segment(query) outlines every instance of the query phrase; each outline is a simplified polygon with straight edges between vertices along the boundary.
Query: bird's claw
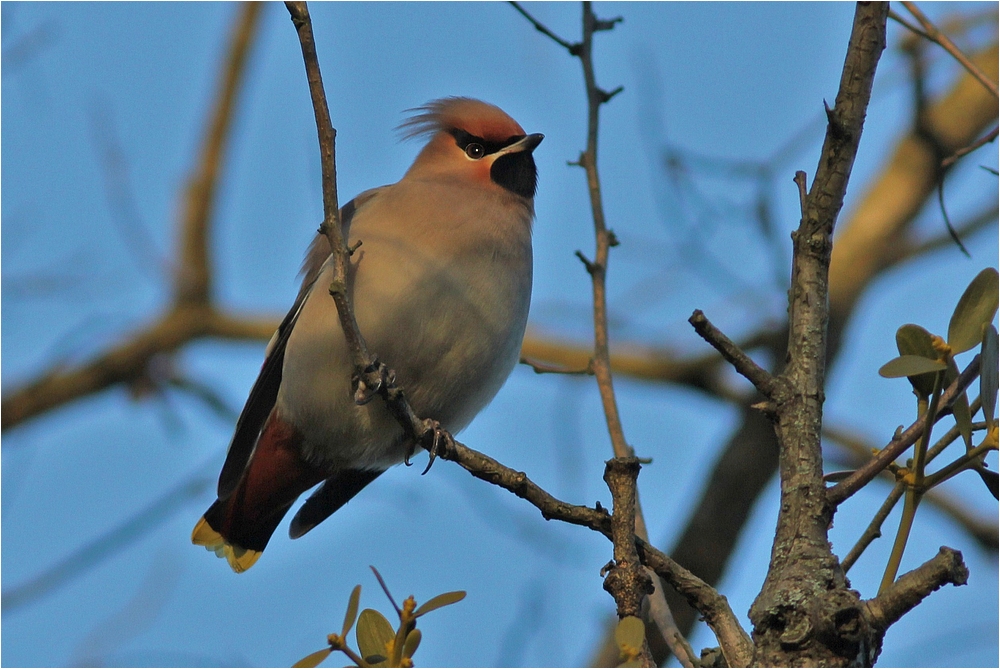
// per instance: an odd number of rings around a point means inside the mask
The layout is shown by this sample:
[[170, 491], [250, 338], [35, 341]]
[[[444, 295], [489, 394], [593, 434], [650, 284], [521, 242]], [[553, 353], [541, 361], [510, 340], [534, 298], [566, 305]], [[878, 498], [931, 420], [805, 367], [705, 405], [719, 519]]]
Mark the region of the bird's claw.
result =
[[[386, 370], [385, 366], [377, 358], [365, 369], [363, 374], [355, 374], [352, 378], [354, 389], [354, 400], [356, 405], [362, 406], [370, 402], [380, 391], [384, 384], [384, 380], [388, 378], [391, 384], [393, 381], [393, 372]], [[376, 377], [374, 386], [369, 386], [366, 382], [365, 378], [371, 378], [374, 374]]]
[[449, 432], [442, 427], [436, 420], [430, 419], [424, 420], [424, 433], [421, 438], [421, 442], [426, 442], [430, 437], [431, 443], [429, 448], [425, 447], [429, 454], [428, 463], [421, 475], [426, 475], [441, 450], [443, 444], [446, 450], [453, 444], [453, 439]]

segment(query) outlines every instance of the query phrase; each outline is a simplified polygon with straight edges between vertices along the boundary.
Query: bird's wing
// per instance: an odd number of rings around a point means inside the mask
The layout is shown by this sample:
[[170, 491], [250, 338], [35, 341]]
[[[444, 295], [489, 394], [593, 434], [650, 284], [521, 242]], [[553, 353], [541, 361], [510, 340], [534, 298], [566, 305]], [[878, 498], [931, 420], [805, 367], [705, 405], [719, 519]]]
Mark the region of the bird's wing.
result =
[[[303, 305], [330, 254], [329, 243], [323, 235], [318, 235], [311, 244], [302, 267], [303, 282], [294, 304], [285, 317], [267, 346], [264, 362], [239, 418], [218, 483], [218, 498], [225, 499], [236, 488], [252, 456], [260, 433], [275, 404], [281, 382], [285, 347]], [[374, 197], [379, 189], [374, 189], [363, 193], [342, 207], [341, 218], [345, 239], [355, 212]]]
[[[297, 302], [302, 301], [319, 275], [325, 263], [331, 252], [328, 240], [324, 234], [317, 234], [310, 245], [303, 262], [300, 272], [303, 278]], [[341, 209], [341, 222], [342, 232], [345, 243], [349, 240], [350, 226], [355, 213], [381, 191], [383, 187], [369, 190], [362, 193], [346, 204]]]
[[339, 471], [325, 481], [307, 500], [294, 516], [289, 528], [289, 536], [295, 540], [305, 534], [340, 508], [383, 472], [379, 470], [365, 470], [347, 469]]

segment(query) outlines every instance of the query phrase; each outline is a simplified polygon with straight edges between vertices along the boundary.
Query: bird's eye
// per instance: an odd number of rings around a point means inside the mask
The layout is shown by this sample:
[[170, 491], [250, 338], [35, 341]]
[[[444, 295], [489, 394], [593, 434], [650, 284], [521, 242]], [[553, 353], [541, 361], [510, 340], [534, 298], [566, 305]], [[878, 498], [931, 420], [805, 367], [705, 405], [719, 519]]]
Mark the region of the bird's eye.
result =
[[480, 144], [476, 143], [471, 143], [466, 146], [465, 151], [468, 157], [475, 160], [481, 159], [485, 155], [485, 151], [484, 147]]

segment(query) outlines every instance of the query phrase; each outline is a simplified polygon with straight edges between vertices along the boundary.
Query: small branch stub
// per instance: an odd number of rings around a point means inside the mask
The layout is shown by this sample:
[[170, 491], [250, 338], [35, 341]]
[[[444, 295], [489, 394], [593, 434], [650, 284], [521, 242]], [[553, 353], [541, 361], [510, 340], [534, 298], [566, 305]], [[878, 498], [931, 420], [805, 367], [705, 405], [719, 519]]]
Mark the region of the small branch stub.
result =
[[873, 599], [864, 602], [865, 612], [871, 626], [883, 632], [934, 591], [947, 584], [959, 586], [967, 583], [969, 572], [959, 551], [946, 547], [941, 547], [937, 555], [919, 567], [905, 574], [895, 581], [890, 587]]
[[636, 481], [641, 465], [637, 457], [626, 457], [607, 460], [604, 477], [613, 497], [613, 511], [611, 523], [612, 538], [614, 545], [614, 561], [605, 578], [604, 587], [616, 600], [619, 618], [630, 616], [642, 617], [642, 599], [654, 591], [652, 580], [641, 564], [635, 546], [635, 513]]

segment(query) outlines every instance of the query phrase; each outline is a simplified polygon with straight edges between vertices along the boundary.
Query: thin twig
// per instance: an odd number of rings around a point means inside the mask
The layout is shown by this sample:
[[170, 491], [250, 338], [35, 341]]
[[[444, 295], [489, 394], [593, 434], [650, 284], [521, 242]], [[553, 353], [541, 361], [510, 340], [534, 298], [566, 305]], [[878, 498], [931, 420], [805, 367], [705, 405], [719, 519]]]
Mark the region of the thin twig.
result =
[[[924, 428], [924, 418], [918, 418], [911, 426], [894, 437], [873, 459], [857, 470], [850, 476], [827, 491], [827, 500], [830, 505], [835, 507], [861, 489], [922, 436]], [[942, 395], [940, 404], [943, 409], [949, 407], [958, 395], [962, 392], [978, 377], [981, 357], [977, 354], [967, 367]]]
[[570, 369], [556, 365], [552, 365], [522, 356], [518, 362], [530, 366], [536, 374], [552, 374], [575, 375], [593, 375], [593, 371], [590, 366], [580, 369]]
[[698, 334], [710, 344], [742, 375], [750, 381], [761, 394], [770, 399], [774, 395], [775, 385], [775, 379], [769, 372], [758, 365], [733, 342], [710, 322], [701, 310], [695, 310], [688, 320]]
[[989, 133], [971, 144], [958, 150], [953, 154], [942, 161], [941, 165], [942, 169], [946, 169], [963, 157], [975, 151], [983, 146], [996, 140], [1000, 131], [1000, 127], [995, 127]]
[[996, 98], [1000, 99], [1000, 95], [996, 84], [974, 63], [942, 32], [933, 24], [913, 2], [904, 0], [902, 4], [921, 25], [924, 30], [923, 36], [944, 48], [950, 54]]
[[861, 536], [849, 552], [841, 561], [841, 565], [846, 574], [861, 555], [874, 540], [882, 536], [881, 527], [884, 522], [906, 490], [906, 485], [900, 481], [894, 487]]
[[196, 468], [195, 473], [187, 477], [125, 522], [78, 548], [25, 582], [11, 586], [3, 591], [0, 607], [5, 614], [36, 601], [90, 570], [119, 551], [133, 546], [138, 539], [156, 528], [191, 501], [198, 498], [210, 489], [215, 479], [209, 472], [216, 459], [214, 455], [209, 460]]
[[[350, 254], [345, 242], [341, 225], [337, 188], [335, 147], [337, 131], [333, 128], [323, 85], [308, 8], [306, 2], [285, 2], [299, 37], [317, 128], [321, 159], [324, 218], [320, 230], [328, 238], [334, 263], [334, 274], [329, 291], [335, 302], [348, 347], [357, 373], [362, 376], [372, 365], [372, 357], [360, 332], [349, 300], [347, 282], [347, 270]], [[381, 384], [373, 383], [369, 387], [376, 387]]]
[[934, 40], [925, 32], [918, 27], [912, 24], [903, 16], [890, 9], [888, 17], [906, 28], [915, 34], [932, 42]]
[[[611, 517], [607, 510], [599, 505], [595, 508], [569, 504], [554, 497], [529, 479], [525, 473], [508, 468], [497, 461], [456, 441], [452, 441], [443, 445], [439, 452], [439, 457], [456, 463], [477, 478], [505, 489], [535, 506], [546, 520], [556, 520], [589, 528], [602, 534], [608, 539], [612, 538]], [[637, 535], [635, 541], [640, 560], [684, 596], [694, 608], [704, 615], [707, 623], [716, 635], [731, 666], [748, 666], [753, 654], [752, 643], [725, 598], [709, 585]]]
[[654, 589], [661, 591], [658, 597], [656, 592], [649, 597], [649, 618], [656, 626], [665, 642], [677, 658], [682, 667], [694, 667], [699, 665], [700, 660], [678, 627], [662, 590], [663, 582], [651, 568], [646, 567], [651, 576]]
[[[588, 366], [596, 377], [615, 460], [630, 458], [633, 453], [625, 438], [614, 389], [609, 349], [606, 278], [611, 248], [619, 243], [616, 237], [606, 224], [598, 166], [599, 108], [622, 90], [621, 86], [607, 93], [597, 85], [593, 61], [593, 36], [596, 31], [609, 30], [621, 19], [599, 20], [594, 14], [590, 2], [582, 2], [583, 39], [580, 44], [569, 48], [571, 54], [578, 56], [582, 64], [587, 97], [588, 116], [586, 149], [580, 156], [578, 163], [586, 172], [596, 243], [594, 261], [588, 261], [581, 252], [576, 252], [591, 276], [593, 297], [594, 353]], [[634, 500], [634, 534], [648, 541], [648, 534], [634, 478], [618, 477], [619, 484], [631, 489], [617, 492], [616, 498]], [[639, 588], [643, 582], [636, 576], [626, 580], [638, 596], [649, 595], [663, 599], [662, 589], [653, 589], [643, 593]], [[677, 656], [682, 657], [685, 653], [674, 635], [667, 635], [665, 639]], [[623, 549], [615, 541], [616, 561]], [[664, 598], [657, 606], [664, 608], [668, 606]], [[619, 615], [625, 615], [619, 605]], [[649, 649], [644, 647], [644, 659]], [[620, 596], [615, 594], [616, 601], [620, 601]]]
[[583, 37], [579, 54], [583, 69], [588, 101], [587, 146], [580, 158], [580, 165], [585, 168], [596, 240], [595, 259], [586, 263], [592, 279], [594, 335], [594, 354], [591, 363], [597, 381], [615, 458], [630, 457], [632, 452], [625, 439], [615, 396], [610, 363], [606, 287], [606, 276], [613, 236], [606, 226], [597, 161], [597, 149], [600, 106], [606, 102], [596, 83], [592, 57], [593, 35], [598, 22], [588, 2], [583, 2]]
[[[944, 494], [940, 488], [925, 491], [923, 501], [937, 508], [947, 515], [986, 549], [996, 553], [998, 544], [998, 533], [995, 524], [982, 518], [977, 517], [961, 504]], [[902, 496], [903, 484], [896, 481], [891, 464], [889, 469], [882, 470], [881, 476], [895, 483], [894, 487], [884, 506], [880, 509], [859, 539], [840, 563], [847, 572], [871, 543], [881, 536], [881, 526], [891, 509]], [[875, 449], [862, 438], [844, 429], [832, 427], [828, 424], [823, 427], [823, 438], [839, 444], [848, 455], [847, 465], [855, 468], [870, 460]], [[958, 426], [954, 425], [927, 450], [927, 463], [931, 462], [961, 435]], [[970, 404], [970, 414], [975, 415], [980, 406], [978, 398]], [[985, 422], [973, 423], [973, 430], [985, 429]]]
[[511, 5], [535, 27], [535, 29], [545, 35], [564, 48], [573, 56], [577, 56], [581, 45], [577, 43], [571, 43], [559, 37], [544, 25], [538, 21], [523, 8], [518, 2], [510, 1], [509, 4]]

